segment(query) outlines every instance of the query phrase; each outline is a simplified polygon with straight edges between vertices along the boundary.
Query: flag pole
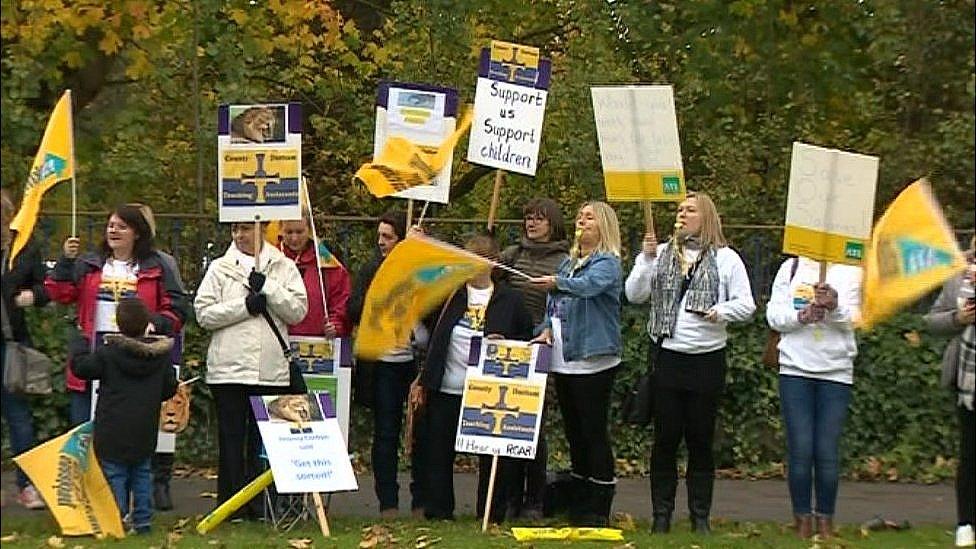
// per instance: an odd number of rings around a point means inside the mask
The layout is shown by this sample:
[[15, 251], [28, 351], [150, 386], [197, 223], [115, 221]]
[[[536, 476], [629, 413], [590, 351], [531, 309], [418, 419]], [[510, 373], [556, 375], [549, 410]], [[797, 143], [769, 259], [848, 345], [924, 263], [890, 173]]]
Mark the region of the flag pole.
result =
[[318, 279], [324, 314], [325, 319], [328, 320], [329, 315], [320, 263], [321, 259], [318, 246], [319, 242], [315, 225], [307, 184], [307, 178], [303, 175], [301, 184], [302, 192], [302, 198], [305, 202], [308, 210], [309, 222], [310, 228], [312, 233], [313, 245], [315, 256], [316, 271], [318, 274]]
[[73, 103], [70, 88], [66, 92], [68, 99], [69, 137], [72, 173], [71, 180], [71, 236], [77, 238], [78, 234], [77, 229], [77, 201], [76, 178], [77, 165], [76, 164], [74, 143], [73, 120]]

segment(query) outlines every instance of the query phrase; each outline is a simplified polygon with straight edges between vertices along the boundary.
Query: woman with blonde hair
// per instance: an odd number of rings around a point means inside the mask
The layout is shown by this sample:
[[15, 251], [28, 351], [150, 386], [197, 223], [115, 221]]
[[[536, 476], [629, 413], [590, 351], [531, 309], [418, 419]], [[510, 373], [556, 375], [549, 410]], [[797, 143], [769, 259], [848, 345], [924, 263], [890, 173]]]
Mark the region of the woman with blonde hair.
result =
[[570, 522], [577, 525], [607, 526], [615, 488], [614, 461], [608, 430], [609, 407], [614, 378], [621, 360], [620, 313], [621, 275], [619, 224], [614, 210], [605, 202], [591, 201], [581, 207], [576, 216], [576, 236], [569, 257], [561, 263], [556, 275], [534, 277], [532, 283], [549, 291], [544, 330], [537, 339], [554, 345], [551, 367], [570, 451], [573, 496], [570, 502]]
[[677, 484], [676, 452], [683, 438], [688, 452], [687, 478], [688, 504], [693, 530], [703, 534], [710, 533], [709, 520], [715, 470], [712, 448], [719, 397], [725, 384], [727, 323], [748, 320], [756, 309], [746, 269], [739, 255], [728, 246], [715, 205], [707, 194], [690, 192], [678, 207], [674, 238], [659, 246], [653, 233], [647, 233], [625, 285], [627, 298], [633, 303], [652, 302], [648, 330], [653, 344], [650, 358], [655, 370], [654, 415], [654, 438], [651, 465], [651, 495], [653, 511], [653, 533], [669, 532]]

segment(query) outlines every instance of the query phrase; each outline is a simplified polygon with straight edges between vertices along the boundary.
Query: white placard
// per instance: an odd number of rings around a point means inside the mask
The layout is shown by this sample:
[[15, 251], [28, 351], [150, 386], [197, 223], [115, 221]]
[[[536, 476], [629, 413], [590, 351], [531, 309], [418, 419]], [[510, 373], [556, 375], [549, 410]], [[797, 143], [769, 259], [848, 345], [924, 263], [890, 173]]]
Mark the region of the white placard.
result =
[[252, 407], [273, 474], [276, 490], [281, 493], [335, 492], [357, 490], [358, 486], [330, 396], [326, 393], [310, 393], [297, 395], [251, 396]]
[[341, 338], [332, 338], [289, 335], [289, 342], [292, 353], [292, 362], [296, 363], [301, 370], [309, 392], [327, 391], [333, 396], [337, 406], [337, 416], [343, 437], [348, 446], [349, 421], [351, 396], [351, 380], [352, 370], [349, 364], [342, 364], [342, 357], [345, 351], [342, 346], [349, 345], [349, 341]]
[[547, 95], [546, 90], [480, 77], [477, 81], [473, 121], [469, 141], [467, 160], [474, 163], [532, 176], [536, 173]]

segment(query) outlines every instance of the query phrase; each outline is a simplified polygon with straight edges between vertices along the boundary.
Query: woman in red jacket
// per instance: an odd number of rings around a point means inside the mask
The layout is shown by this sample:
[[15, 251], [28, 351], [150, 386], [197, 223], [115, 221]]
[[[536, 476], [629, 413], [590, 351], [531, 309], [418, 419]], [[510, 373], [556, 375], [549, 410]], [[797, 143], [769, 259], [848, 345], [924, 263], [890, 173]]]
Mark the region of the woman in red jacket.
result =
[[[279, 248], [287, 257], [293, 260], [302, 276], [308, 298], [308, 313], [299, 323], [289, 326], [289, 334], [310, 336], [343, 337], [348, 335], [347, 306], [351, 291], [351, 285], [349, 273], [341, 263], [324, 246], [320, 246], [319, 265], [316, 269], [316, 259], [315, 244], [311, 231], [311, 222], [306, 211], [300, 221], [280, 221], [280, 239]], [[322, 289], [324, 289], [327, 312], [323, 306]]]
[[[110, 213], [105, 230], [105, 236], [98, 253], [80, 254], [80, 238], [68, 237], [63, 246], [63, 254], [45, 280], [45, 289], [51, 299], [63, 304], [76, 304], [77, 328], [90, 349], [94, 347], [104, 333], [119, 332], [115, 322], [115, 310], [120, 299], [134, 295], [140, 298], [153, 314], [148, 331], [159, 334], [172, 335], [179, 332], [187, 315], [188, 305], [177, 275], [155, 250], [151, 228], [137, 205], [120, 205]], [[91, 392], [85, 381], [74, 376], [69, 367], [65, 373], [70, 397], [69, 419], [72, 425], [81, 423], [90, 419], [91, 405]]]

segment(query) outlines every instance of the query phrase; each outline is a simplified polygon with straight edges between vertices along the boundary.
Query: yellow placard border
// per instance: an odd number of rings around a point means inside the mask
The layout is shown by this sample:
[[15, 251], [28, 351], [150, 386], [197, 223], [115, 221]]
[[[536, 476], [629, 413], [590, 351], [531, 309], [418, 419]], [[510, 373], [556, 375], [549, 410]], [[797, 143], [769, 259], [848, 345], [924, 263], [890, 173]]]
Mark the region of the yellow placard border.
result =
[[859, 266], [863, 263], [868, 243], [866, 239], [858, 238], [791, 225], [786, 225], [784, 231], [783, 250], [785, 254], [804, 256], [818, 261]]
[[[604, 178], [607, 200], [616, 202], [629, 201], [639, 201], [680, 202], [686, 198], [687, 190], [683, 170], [666, 170], [662, 171], [626, 172], [618, 171], [604, 172]], [[670, 179], [671, 186], [675, 183], [672, 179], [677, 178], [677, 187], [665, 188], [665, 178]]]

